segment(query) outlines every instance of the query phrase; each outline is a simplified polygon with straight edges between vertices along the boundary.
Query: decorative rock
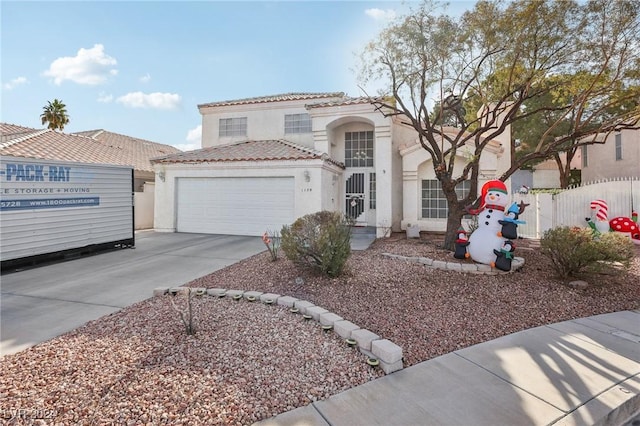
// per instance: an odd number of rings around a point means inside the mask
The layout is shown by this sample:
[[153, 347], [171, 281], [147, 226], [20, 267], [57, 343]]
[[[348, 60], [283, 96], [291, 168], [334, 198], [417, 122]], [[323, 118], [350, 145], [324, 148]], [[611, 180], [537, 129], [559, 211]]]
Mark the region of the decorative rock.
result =
[[491, 266], [484, 264], [476, 264], [478, 272], [484, 273], [488, 273], [492, 272], [492, 270]]
[[427, 266], [432, 266], [433, 264], [433, 259], [421, 257], [420, 259], [419, 257], [419, 263], [420, 263]]
[[478, 273], [478, 267], [475, 263], [473, 264], [463, 263], [462, 265], [461, 263], [461, 268], [462, 272]]
[[228, 297], [232, 297], [232, 298], [239, 295], [240, 296], [241, 296], [245, 293], [244, 292], [243, 290], [227, 290], [226, 294], [227, 294]]
[[243, 293], [243, 297], [246, 299], [253, 298], [253, 300], [255, 300], [259, 298], [263, 293], [264, 292], [252, 291], [248, 291]]
[[373, 341], [381, 338], [374, 333], [366, 329], [359, 329], [351, 332], [351, 337], [357, 341], [359, 347], [367, 351], [371, 351], [371, 346]]
[[280, 296], [279, 294], [268, 293], [264, 293], [259, 296], [260, 301], [267, 304], [270, 299], [271, 303], [275, 303]]
[[158, 287], [153, 290], [153, 297], [162, 296], [168, 293], [169, 289], [168, 287]]
[[293, 307], [295, 302], [299, 300], [299, 299], [289, 296], [282, 296], [277, 299], [277, 304], [283, 306], [289, 307]]
[[442, 261], [438, 260], [434, 260], [432, 264], [432, 267], [438, 269], [446, 269], [447, 262]]
[[511, 271], [514, 271], [520, 268], [524, 265], [525, 261], [524, 258], [520, 257], [514, 257], [514, 258], [512, 261]]
[[203, 296], [208, 293], [206, 288], [199, 287], [201, 288], [192, 288], [192, 292], [197, 296]]
[[575, 280], [577, 281], [572, 281], [568, 283], [568, 287], [569, 286], [573, 288], [583, 290], [589, 287], [589, 283], [585, 281], [579, 280]]
[[315, 306], [307, 308], [305, 314], [309, 315], [313, 316], [312, 317], [315, 321], [319, 321], [319, 318], [321, 314], [329, 312], [329, 311], [321, 307], [317, 306]]
[[380, 366], [386, 374], [390, 374], [403, 368], [403, 364], [402, 360], [400, 360], [394, 363], [388, 363], [382, 360], [380, 360]]
[[306, 314], [307, 309], [316, 306], [312, 303], [307, 301], [296, 301], [294, 304], [295, 307], [299, 309], [299, 313], [302, 314]]
[[226, 296], [226, 289], [218, 288], [207, 289], [207, 294], [210, 296], [216, 297], [220, 297], [221, 294], [225, 294]]
[[406, 234], [407, 238], [420, 238], [420, 229], [419, 225], [408, 225], [406, 229]]
[[168, 293], [171, 295], [175, 295], [180, 294], [187, 291], [187, 287], [184, 287], [181, 286], [177, 287], [173, 287], [168, 290]]
[[402, 348], [387, 339], [381, 339], [372, 341], [371, 346], [371, 350], [374, 355], [381, 360], [389, 364], [393, 364], [397, 362], [402, 360], [403, 355]]
[[383, 253], [384, 256], [397, 259], [405, 259], [405, 256], [389, 253]]
[[343, 318], [334, 313], [330, 312], [322, 313], [319, 317], [319, 321], [321, 325], [326, 326], [331, 326], [333, 327], [337, 321], [339, 321], [343, 320]]
[[461, 272], [462, 270], [462, 266], [460, 263], [452, 262], [447, 262], [446, 267], [447, 270], [455, 271], [457, 272]]
[[360, 327], [347, 320], [343, 320], [334, 322], [334, 329], [337, 334], [343, 338], [348, 339], [346, 338], [351, 338], [352, 332], [356, 330], [360, 329]]

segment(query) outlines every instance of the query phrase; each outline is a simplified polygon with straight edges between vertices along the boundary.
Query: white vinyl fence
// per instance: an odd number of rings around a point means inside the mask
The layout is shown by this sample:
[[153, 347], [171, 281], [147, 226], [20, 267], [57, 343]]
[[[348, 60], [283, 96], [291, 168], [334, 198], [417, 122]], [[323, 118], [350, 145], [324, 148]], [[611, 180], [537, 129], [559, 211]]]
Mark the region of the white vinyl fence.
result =
[[530, 204], [519, 218], [527, 222], [518, 226], [518, 234], [525, 238], [540, 238], [545, 231], [554, 227], [567, 226], [576, 226], [583, 227], [587, 226], [586, 218], [591, 217], [590, 202], [596, 199], [603, 199], [608, 205], [608, 215], [609, 219], [619, 216], [631, 217], [632, 207], [636, 212], [640, 211], [640, 179], [635, 177], [584, 184], [578, 187], [566, 190], [554, 195], [546, 193], [528, 194], [512, 194], [513, 201], [518, 202], [523, 201]]

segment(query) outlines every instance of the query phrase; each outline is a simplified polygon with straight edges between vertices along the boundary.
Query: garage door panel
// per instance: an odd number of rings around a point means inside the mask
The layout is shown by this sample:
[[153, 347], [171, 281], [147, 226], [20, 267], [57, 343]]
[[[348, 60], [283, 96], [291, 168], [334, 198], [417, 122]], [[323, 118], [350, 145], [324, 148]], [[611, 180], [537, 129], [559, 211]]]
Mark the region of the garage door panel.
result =
[[294, 177], [279, 177], [277, 178], [179, 178], [177, 185], [177, 232], [216, 233], [238, 235], [262, 235], [266, 230], [279, 231], [283, 225], [292, 223], [294, 219]]

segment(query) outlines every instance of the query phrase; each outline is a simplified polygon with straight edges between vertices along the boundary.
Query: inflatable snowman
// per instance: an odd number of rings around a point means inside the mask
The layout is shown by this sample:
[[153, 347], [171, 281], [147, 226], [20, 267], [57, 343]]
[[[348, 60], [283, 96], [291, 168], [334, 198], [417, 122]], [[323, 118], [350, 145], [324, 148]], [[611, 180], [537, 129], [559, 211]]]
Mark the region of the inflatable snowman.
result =
[[470, 235], [467, 251], [471, 258], [476, 262], [489, 265], [493, 265], [496, 260], [496, 255], [495, 251], [500, 251], [506, 240], [501, 234], [502, 226], [500, 222], [504, 220], [505, 216], [504, 212], [508, 202], [506, 185], [501, 180], [491, 180], [483, 185], [481, 192], [480, 205], [478, 209], [469, 209], [469, 214], [478, 214], [478, 228]]

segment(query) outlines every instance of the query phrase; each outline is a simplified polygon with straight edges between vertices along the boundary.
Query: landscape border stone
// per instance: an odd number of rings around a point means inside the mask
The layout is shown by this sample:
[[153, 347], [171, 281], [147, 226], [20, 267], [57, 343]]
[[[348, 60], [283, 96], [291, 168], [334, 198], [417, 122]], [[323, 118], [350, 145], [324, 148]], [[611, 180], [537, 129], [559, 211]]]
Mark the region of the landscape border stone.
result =
[[[308, 301], [298, 299], [294, 297], [256, 291], [250, 291], [216, 288], [207, 289], [197, 288], [204, 291], [203, 295], [219, 298], [222, 293], [232, 299], [239, 295], [242, 300], [252, 296], [264, 303], [270, 299], [274, 305], [297, 308], [301, 314], [311, 315], [315, 321], [324, 326], [331, 326], [334, 332], [342, 338], [355, 340], [361, 353], [370, 358], [377, 359], [381, 368], [386, 374], [390, 374], [403, 368], [402, 348], [387, 339], [382, 339], [376, 334], [366, 329], [361, 328], [352, 322], [345, 320], [340, 316]], [[153, 290], [153, 297], [161, 297], [169, 295], [173, 292], [179, 293], [191, 287], [158, 287]], [[413, 262], [419, 262], [421, 258], [414, 258]]]
[[448, 262], [424, 257], [419, 257], [405, 256], [389, 253], [382, 253], [382, 255], [393, 259], [403, 260], [412, 263], [421, 264], [429, 268], [449, 271], [454, 272], [477, 274], [493, 275], [513, 273], [524, 266], [525, 260], [521, 257], [514, 257], [510, 271], [502, 271], [485, 264], [471, 263], [464, 263], [457, 261]]

